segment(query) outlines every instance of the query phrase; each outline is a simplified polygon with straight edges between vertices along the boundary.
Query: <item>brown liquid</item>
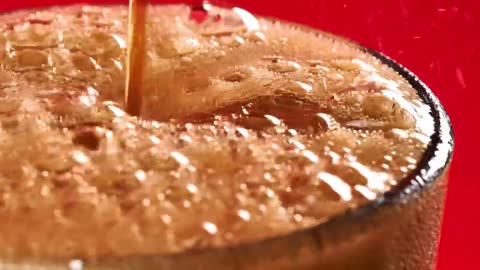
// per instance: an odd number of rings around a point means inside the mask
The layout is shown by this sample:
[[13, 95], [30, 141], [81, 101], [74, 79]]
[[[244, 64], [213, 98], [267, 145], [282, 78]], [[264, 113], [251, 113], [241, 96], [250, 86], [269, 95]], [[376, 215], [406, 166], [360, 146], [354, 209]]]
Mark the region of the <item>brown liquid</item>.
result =
[[[206, 18], [191, 21], [192, 7], [177, 5], [149, 6], [149, 20], [131, 25], [146, 29], [142, 48], [132, 45], [130, 71], [144, 77], [135, 76], [129, 81], [130, 99], [126, 108], [121, 106], [124, 93], [128, 7], [66, 7], [0, 16], [0, 21], [12, 27], [0, 29], [0, 206], [0, 226], [0, 256], [77, 257], [121, 256], [170, 253], [207, 247], [230, 246], [285, 234], [318, 224], [381, 195], [414, 169], [428, 142], [428, 133], [418, 128], [417, 115], [429, 116], [412, 87], [392, 70], [349, 43], [316, 30], [254, 17], [238, 9], [211, 8]], [[136, 13], [135, 19], [146, 19]]]
[[142, 85], [144, 76], [143, 72], [144, 70], [145, 48], [145, 33], [146, 11], [148, 0], [130, 0], [128, 29], [127, 68], [125, 97], [126, 111], [131, 115], [136, 116], [140, 116], [141, 112], [143, 95]]
[[180, 122], [200, 124], [201, 123], [213, 123], [218, 119], [236, 124], [245, 128], [258, 131], [265, 131], [273, 127], [280, 125], [284, 126], [302, 133], [317, 133], [328, 129], [328, 119], [322, 118], [322, 110], [318, 104], [310, 101], [304, 100], [288, 95], [280, 95], [273, 97], [258, 97], [248, 101], [228, 105], [207, 113], [198, 113], [179, 118]]

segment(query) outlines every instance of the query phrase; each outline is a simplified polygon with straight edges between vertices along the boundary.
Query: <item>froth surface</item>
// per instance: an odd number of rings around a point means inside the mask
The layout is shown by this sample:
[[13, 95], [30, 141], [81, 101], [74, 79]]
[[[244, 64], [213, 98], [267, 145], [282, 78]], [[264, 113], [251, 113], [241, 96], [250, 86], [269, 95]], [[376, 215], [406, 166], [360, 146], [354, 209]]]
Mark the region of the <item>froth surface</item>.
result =
[[241, 9], [228, 10], [213, 8], [201, 22], [192, 18], [188, 6], [152, 6], [149, 16], [143, 120], [131, 117], [123, 111], [127, 8], [122, 6], [100, 7], [79, 6], [17, 12], [0, 16], [0, 233], [0, 257], [81, 257], [120, 256], [179, 252], [189, 249], [253, 242], [315, 225], [376, 198], [391, 188], [415, 168], [429, 141], [432, 125], [428, 109], [404, 79], [356, 46], [341, 39], [306, 28], [260, 18], [256, 19]]

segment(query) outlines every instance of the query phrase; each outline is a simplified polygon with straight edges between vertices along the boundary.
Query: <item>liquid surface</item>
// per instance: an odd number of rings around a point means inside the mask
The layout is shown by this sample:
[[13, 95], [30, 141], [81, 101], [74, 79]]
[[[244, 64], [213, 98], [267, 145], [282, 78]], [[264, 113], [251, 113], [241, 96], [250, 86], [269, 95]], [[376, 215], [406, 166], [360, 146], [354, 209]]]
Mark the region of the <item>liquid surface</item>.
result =
[[142, 120], [129, 116], [124, 110], [127, 7], [70, 7], [12, 13], [0, 16], [0, 221], [0, 257], [42, 256], [67, 258], [169, 253], [199, 248], [225, 246], [256, 241], [316, 225], [380, 196], [413, 170], [422, 156], [433, 128], [428, 108], [400, 76], [349, 42], [310, 29], [254, 17], [242, 9], [225, 10], [212, 7], [192, 11], [189, 7], [177, 5], [150, 7], [147, 33]]

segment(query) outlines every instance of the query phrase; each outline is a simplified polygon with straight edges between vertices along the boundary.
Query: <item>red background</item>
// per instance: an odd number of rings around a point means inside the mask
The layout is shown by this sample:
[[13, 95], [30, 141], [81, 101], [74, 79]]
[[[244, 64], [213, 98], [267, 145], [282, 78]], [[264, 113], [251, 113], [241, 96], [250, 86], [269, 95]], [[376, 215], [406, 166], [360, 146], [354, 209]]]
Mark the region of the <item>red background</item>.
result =
[[[320, 0], [262, 0], [223, 0], [260, 14], [270, 15], [310, 25], [351, 38], [365, 45], [383, 52], [408, 67], [430, 86], [443, 103], [453, 122], [456, 140], [453, 166], [451, 172], [445, 217], [442, 233], [437, 270], [466, 269], [480, 269], [480, 260], [478, 253], [480, 249], [480, 176], [476, 158], [479, 147], [474, 138], [480, 116], [479, 110], [480, 88], [480, 68], [480, 0], [341, 0], [336, 1]], [[0, 11], [30, 6], [43, 6], [58, 3], [71, 3], [76, 1], [70, 0], [1, 0]], [[89, 0], [83, 2], [95, 3], [102, 2], [118, 2], [114, 0], [97, 1]]]

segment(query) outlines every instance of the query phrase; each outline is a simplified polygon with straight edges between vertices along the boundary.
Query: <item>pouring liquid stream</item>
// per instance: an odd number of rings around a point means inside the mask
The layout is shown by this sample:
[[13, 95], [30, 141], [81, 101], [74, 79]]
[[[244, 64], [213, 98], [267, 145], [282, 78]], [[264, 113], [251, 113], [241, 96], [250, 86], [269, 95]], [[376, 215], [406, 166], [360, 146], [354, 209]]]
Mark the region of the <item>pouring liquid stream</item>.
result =
[[148, 2], [148, 0], [130, 0], [129, 9], [128, 34], [127, 62], [125, 98], [126, 112], [133, 116], [140, 116], [141, 114], [143, 94], [143, 79], [145, 55], [145, 35], [146, 13]]
[[[126, 67], [126, 85], [124, 97], [126, 111], [129, 115], [140, 117], [142, 109], [144, 91], [143, 90], [143, 84], [145, 60], [146, 48], [146, 34], [147, 7], [149, 3], [149, 0], [129, 0], [128, 32], [127, 58]], [[209, 4], [202, 0], [188, 1], [192, 8], [192, 20], [204, 16], [207, 11]]]

